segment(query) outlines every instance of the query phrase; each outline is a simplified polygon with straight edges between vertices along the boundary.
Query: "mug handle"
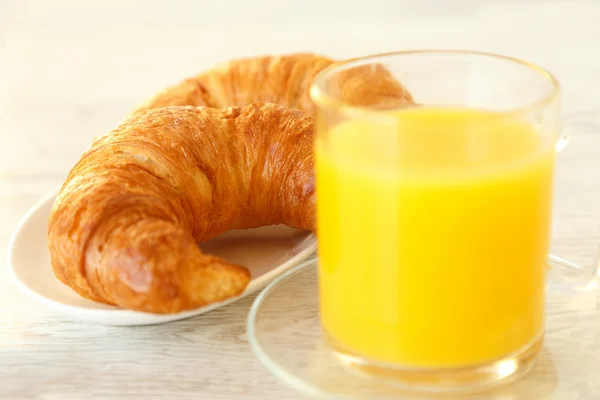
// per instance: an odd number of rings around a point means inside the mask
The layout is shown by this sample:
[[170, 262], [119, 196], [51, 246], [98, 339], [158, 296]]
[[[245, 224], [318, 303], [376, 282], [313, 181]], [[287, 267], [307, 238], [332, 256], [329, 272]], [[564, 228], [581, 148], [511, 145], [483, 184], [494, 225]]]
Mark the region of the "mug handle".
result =
[[[560, 208], [562, 213], [566, 213], [565, 219], [570, 219], [574, 213], [585, 214], [585, 210], [581, 210], [580, 204], [569, 204], [569, 200], [580, 198], [577, 193], [572, 193], [570, 189], [560, 191], [561, 180], [571, 184], [576, 183], [581, 186], [587, 175], [593, 182], [600, 178], [584, 164], [587, 160], [577, 157], [570, 157], [562, 152], [568, 147], [572, 148], [571, 141], [576, 146], [585, 146], [586, 151], [600, 151], [600, 115], [582, 113], [567, 115], [562, 119], [561, 135], [556, 145], [556, 149], [559, 154], [557, 164], [554, 213]], [[568, 295], [595, 290], [600, 280], [600, 248], [597, 239], [600, 233], [597, 223], [590, 235], [594, 235], [593, 260], [577, 262], [570, 261], [557, 254], [564, 252], [560, 249], [553, 249], [549, 257], [548, 285], [550, 289]], [[561, 168], [560, 164], [565, 162], [573, 164], [571, 170], [575, 170], [575, 174], [569, 173], [561, 177]], [[573, 239], [569, 231], [566, 238]], [[586, 197], [588, 203], [593, 203], [593, 200]], [[563, 225], [553, 228], [566, 229]], [[586, 218], [579, 215], [577, 219], [581, 220]], [[585, 246], [585, 242], [577, 247]]]

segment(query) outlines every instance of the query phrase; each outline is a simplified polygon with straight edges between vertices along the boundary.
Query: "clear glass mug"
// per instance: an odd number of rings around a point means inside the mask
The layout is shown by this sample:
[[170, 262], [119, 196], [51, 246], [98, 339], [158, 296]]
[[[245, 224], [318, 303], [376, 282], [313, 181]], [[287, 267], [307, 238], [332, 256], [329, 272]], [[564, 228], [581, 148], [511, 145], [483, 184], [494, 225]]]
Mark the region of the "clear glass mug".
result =
[[[543, 68], [514, 58], [477, 52], [455, 51], [408, 51], [366, 57], [338, 63], [317, 75], [310, 92], [316, 107], [316, 160], [320, 314], [326, 343], [350, 366], [412, 386], [440, 390], [479, 387], [516, 377], [529, 370], [543, 344], [546, 283], [549, 266], [559, 287], [571, 290], [596, 279], [597, 266], [581, 268], [549, 255], [556, 153], [568, 142], [561, 134], [560, 90], [558, 80]], [[359, 91], [360, 76], [380, 75], [379, 83]], [[575, 267], [581, 279], [567, 284], [561, 277]]]

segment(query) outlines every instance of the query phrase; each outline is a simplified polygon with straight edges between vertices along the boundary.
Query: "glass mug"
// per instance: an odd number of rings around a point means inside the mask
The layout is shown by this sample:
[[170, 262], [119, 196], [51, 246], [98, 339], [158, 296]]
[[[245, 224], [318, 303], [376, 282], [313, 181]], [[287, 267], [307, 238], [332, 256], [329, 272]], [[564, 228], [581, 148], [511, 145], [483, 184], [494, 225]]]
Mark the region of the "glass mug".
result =
[[[560, 92], [557, 78], [536, 65], [505, 56], [467, 51], [408, 51], [366, 57], [338, 63], [318, 74], [310, 90], [316, 109], [315, 166], [316, 170], [320, 313], [326, 343], [348, 364], [365, 372], [415, 386], [440, 390], [478, 387], [520, 376], [530, 368], [543, 344], [546, 282], [550, 241], [555, 155], [566, 142], [560, 134]], [[379, 84], [357, 90], [363, 74], [380, 74]], [[594, 266], [580, 271], [589, 280], [598, 273]]]

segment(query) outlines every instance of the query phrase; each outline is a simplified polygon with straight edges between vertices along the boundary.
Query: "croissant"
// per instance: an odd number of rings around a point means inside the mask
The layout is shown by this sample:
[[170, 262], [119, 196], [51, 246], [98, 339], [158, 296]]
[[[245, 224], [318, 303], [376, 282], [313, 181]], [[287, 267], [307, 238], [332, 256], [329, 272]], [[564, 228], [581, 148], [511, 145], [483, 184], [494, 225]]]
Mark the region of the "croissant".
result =
[[219, 109], [188, 107], [167, 107], [133, 115], [110, 133], [96, 140], [71, 171], [54, 203], [49, 220], [48, 241], [53, 270], [56, 276], [83, 297], [129, 309], [158, 313], [170, 313], [198, 307], [240, 294], [251, 278], [247, 269], [201, 251], [197, 244], [231, 229], [242, 229], [282, 223], [303, 230], [313, 230], [315, 225], [314, 182], [312, 168], [312, 124], [310, 116], [278, 105], [266, 104], [237, 108]]
[[[313, 134], [312, 115], [299, 110], [312, 110], [307, 94], [309, 79], [332, 61], [309, 55], [297, 55], [239, 60], [163, 91], [133, 113], [112, 131], [94, 140], [67, 176], [52, 207], [48, 225], [48, 245], [54, 275], [84, 298], [133, 310], [157, 313], [174, 313], [196, 308], [241, 294], [252, 277], [246, 268], [201, 251], [197, 244], [230, 230], [280, 224], [307, 231], [315, 231], [315, 191], [312, 154]], [[410, 94], [382, 67], [351, 70], [330, 88], [335, 95], [358, 104], [411, 104]], [[277, 100], [280, 104], [252, 103]], [[227, 105], [237, 105], [241, 107], [220, 108]]]

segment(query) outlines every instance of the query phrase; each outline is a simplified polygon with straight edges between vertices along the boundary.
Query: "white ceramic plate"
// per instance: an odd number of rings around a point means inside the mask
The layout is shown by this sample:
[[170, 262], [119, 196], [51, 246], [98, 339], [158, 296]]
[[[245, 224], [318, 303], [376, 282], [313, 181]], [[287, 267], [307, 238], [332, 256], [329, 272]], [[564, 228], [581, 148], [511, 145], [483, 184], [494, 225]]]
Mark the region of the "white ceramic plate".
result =
[[313, 235], [281, 226], [273, 226], [241, 231], [231, 231], [200, 246], [206, 251], [247, 267], [252, 275], [252, 279], [243, 294], [225, 301], [182, 313], [164, 315], [130, 311], [87, 300], [81, 297], [55, 277], [52, 271], [46, 243], [47, 223], [51, 207], [57, 192], [53, 192], [45, 197], [24, 216], [11, 239], [8, 250], [8, 265], [17, 284], [21, 290], [37, 301], [69, 317], [87, 322], [105, 325], [122, 326], [145, 325], [163, 323], [191, 317], [216, 309], [260, 290], [279, 275], [297, 265], [316, 251], [316, 239]]

